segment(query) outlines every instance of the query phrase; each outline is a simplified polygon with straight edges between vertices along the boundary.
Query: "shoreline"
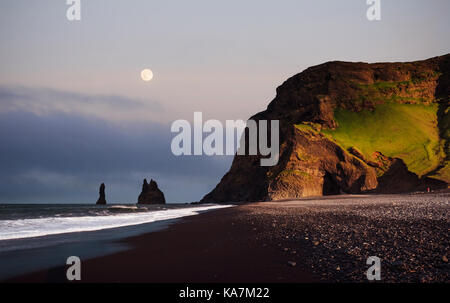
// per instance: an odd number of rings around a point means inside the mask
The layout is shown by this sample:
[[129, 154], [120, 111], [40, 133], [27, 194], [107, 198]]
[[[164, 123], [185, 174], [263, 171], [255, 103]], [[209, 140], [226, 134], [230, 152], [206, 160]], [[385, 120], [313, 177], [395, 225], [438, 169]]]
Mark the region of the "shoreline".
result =
[[[129, 246], [123, 239], [163, 229], [177, 220], [186, 216], [196, 215], [212, 209], [223, 208], [225, 205], [177, 206], [172, 205], [158, 210], [158, 208], [144, 212], [139, 211], [115, 212], [104, 213], [102, 206], [100, 211], [91, 212], [89, 206], [85, 209], [81, 209], [82, 213], [90, 212], [90, 217], [80, 216], [80, 220], [73, 220], [78, 217], [51, 216], [41, 219], [25, 218], [24, 221], [16, 220], [9, 224], [3, 224], [0, 228], [3, 232], [2, 237], [10, 235], [26, 235], [24, 237], [0, 240], [0, 281], [11, 279], [22, 275], [66, 264], [68, 256], [76, 256], [83, 260], [99, 257], [128, 249]], [[51, 233], [36, 237], [28, 237], [29, 233], [43, 232], [48, 230]], [[81, 212], [76, 206], [69, 206], [70, 211]], [[120, 225], [112, 228], [104, 228], [107, 224]], [[27, 224], [35, 225], [35, 229], [25, 228]], [[72, 229], [82, 229], [76, 232], [68, 232]], [[101, 216], [92, 216], [100, 212]], [[19, 226], [17, 231], [13, 226]], [[60, 213], [59, 209], [53, 212]], [[5, 230], [1, 227], [6, 225]]]
[[[449, 193], [424, 194], [345, 196], [326, 197], [322, 199], [312, 199], [244, 204], [229, 208], [214, 210], [194, 216], [182, 218], [163, 230], [124, 239], [123, 243], [133, 247], [128, 250], [100, 257], [82, 261], [81, 282], [113, 282], [198, 283], [206, 282], [243, 283], [368, 282], [366, 274], [369, 267], [366, 262], [369, 256], [378, 256], [381, 260], [382, 282], [436, 282], [441, 283], [450, 281], [450, 266], [448, 262], [450, 237], [448, 230], [450, 219]], [[65, 274], [66, 266], [21, 276], [6, 282], [67, 282]]]
[[[181, 283], [211, 282], [318, 282], [311, 274], [297, 268], [288, 266], [284, 254], [274, 249], [260, 249], [258, 242], [254, 237], [254, 230], [246, 225], [237, 226], [232, 217], [241, 212], [240, 208], [244, 206], [235, 207], [213, 210], [193, 216], [184, 217], [176, 220], [165, 229], [123, 239], [118, 242], [130, 246], [127, 250], [82, 261], [82, 275], [81, 282], [136, 282]], [[3, 282], [29, 282], [33, 283], [48, 282], [67, 282], [65, 273], [67, 266], [62, 266], [23, 275]]]

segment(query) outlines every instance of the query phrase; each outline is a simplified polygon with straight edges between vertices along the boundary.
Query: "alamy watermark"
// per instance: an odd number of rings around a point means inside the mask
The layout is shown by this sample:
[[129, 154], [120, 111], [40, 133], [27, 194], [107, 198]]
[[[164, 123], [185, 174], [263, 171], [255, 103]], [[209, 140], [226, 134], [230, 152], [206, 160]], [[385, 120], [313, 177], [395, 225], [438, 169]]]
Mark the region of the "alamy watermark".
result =
[[366, 274], [366, 276], [369, 281], [378, 280], [378, 281], [381, 280], [381, 261], [379, 257], [375, 256], [369, 256], [366, 262], [367, 265], [371, 265], [367, 271]]
[[367, 0], [366, 4], [370, 6], [369, 7], [367, 10], [366, 15], [368, 20], [371, 21], [380, 21], [381, 19], [381, 0]]
[[81, 19], [81, 0], [67, 0], [66, 3], [69, 6], [66, 13], [66, 16], [69, 21], [80, 21]]
[[[171, 146], [171, 150], [173, 154], [177, 156], [186, 155], [235, 155], [235, 143], [240, 135], [240, 142], [237, 151], [237, 155], [259, 155], [267, 157], [260, 160], [260, 166], [273, 166], [277, 164], [279, 159], [279, 120], [270, 120], [270, 145], [268, 145], [269, 133], [268, 134], [269, 121], [265, 120], [256, 121], [252, 120], [245, 122], [242, 120], [226, 120], [225, 127], [219, 120], [208, 120], [203, 124], [202, 112], [194, 112], [194, 124], [191, 128], [191, 123], [186, 120], [177, 120], [172, 123], [170, 132], [178, 134], [172, 139]], [[208, 134], [204, 139], [204, 133]]]
[[[381, 21], [381, 0], [366, 0], [366, 3], [369, 7], [366, 12], [366, 16], [369, 21]], [[70, 6], [67, 10], [66, 15], [69, 21], [81, 21], [81, 0], [66, 0], [66, 4]]]
[[66, 276], [67, 280], [72, 281], [80, 281], [81, 279], [81, 261], [79, 257], [75, 256], [71, 256], [67, 258], [66, 265], [70, 265], [66, 272]]

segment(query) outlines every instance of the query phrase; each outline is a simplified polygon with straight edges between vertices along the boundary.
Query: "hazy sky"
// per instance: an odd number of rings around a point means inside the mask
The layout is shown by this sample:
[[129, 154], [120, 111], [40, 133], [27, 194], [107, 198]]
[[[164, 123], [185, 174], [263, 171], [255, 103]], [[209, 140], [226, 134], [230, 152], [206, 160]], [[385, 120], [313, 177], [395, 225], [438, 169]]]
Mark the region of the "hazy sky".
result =
[[[366, 20], [367, 0], [219, 1], [81, 0], [81, 21], [69, 22], [66, 17], [66, 0], [1, 0], [0, 7], [0, 202], [92, 202], [96, 200], [99, 182], [107, 182], [107, 197], [112, 202], [135, 202], [142, 177], [155, 178], [170, 202], [187, 202], [199, 199], [216, 184], [229, 167], [231, 157], [189, 157], [177, 158], [171, 155], [169, 125], [175, 119], [192, 119], [194, 111], [203, 111], [205, 118], [226, 119], [244, 119], [265, 108], [274, 96], [276, 87], [289, 77], [310, 66], [333, 60], [360, 61], [412, 61], [444, 54], [450, 52], [450, 0], [381, 0], [381, 21]], [[144, 68], [152, 69], [155, 76], [151, 82], [142, 82], [139, 73]]]

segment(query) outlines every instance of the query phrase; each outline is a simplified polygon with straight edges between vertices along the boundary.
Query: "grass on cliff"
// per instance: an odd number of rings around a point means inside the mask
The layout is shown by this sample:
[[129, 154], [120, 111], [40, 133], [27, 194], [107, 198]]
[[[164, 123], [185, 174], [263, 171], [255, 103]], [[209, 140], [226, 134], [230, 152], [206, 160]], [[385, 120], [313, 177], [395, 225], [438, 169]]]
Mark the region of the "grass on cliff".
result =
[[368, 159], [373, 159], [374, 152], [379, 151], [386, 156], [399, 158], [403, 159], [409, 170], [421, 176], [438, 167], [445, 156], [440, 140], [437, 122], [438, 104], [425, 105], [421, 104], [400, 104], [388, 102], [377, 106], [373, 111], [365, 110], [358, 113], [342, 109], [336, 109], [335, 118], [339, 126], [334, 130], [327, 129], [322, 131], [325, 135], [330, 136], [340, 145], [344, 148], [356, 147]]
[[[443, 143], [446, 156], [446, 160], [437, 171], [430, 174], [430, 177], [446, 181], [448, 183], [450, 183], [450, 107], [448, 104], [446, 108], [442, 107], [440, 113], [438, 112], [440, 122], [441, 136], [445, 141]], [[444, 144], [446, 141], [446, 145]]]

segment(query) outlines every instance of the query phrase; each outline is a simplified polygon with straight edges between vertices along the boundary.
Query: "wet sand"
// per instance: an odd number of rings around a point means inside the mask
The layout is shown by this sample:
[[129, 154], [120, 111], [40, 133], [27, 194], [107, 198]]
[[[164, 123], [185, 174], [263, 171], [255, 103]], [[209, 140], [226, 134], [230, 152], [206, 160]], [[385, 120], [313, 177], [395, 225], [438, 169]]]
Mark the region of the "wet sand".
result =
[[[378, 256], [381, 260], [381, 276], [383, 282], [450, 282], [449, 253], [450, 197], [448, 193], [437, 194], [358, 196], [342, 196], [319, 198], [312, 198], [296, 201], [271, 202], [248, 204], [226, 209], [216, 210], [195, 216], [183, 218], [165, 230], [146, 234], [124, 240], [133, 247], [126, 251], [102, 257], [82, 261], [82, 282], [293, 282], [367, 282], [366, 272], [369, 267], [366, 263], [368, 256]], [[62, 282], [66, 281], [65, 266], [15, 278], [10, 282]]]
[[[261, 247], [260, 239], [256, 238], [256, 233], [251, 225], [245, 224], [241, 221], [242, 215], [248, 211], [244, 205], [232, 208], [216, 210], [195, 216], [184, 218], [162, 231], [154, 232], [124, 240], [134, 248], [127, 251], [88, 260], [82, 262], [82, 282], [178, 282], [182, 283], [195, 282], [309, 282], [317, 281], [311, 275], [294, 267], [288, 266], [285, 254], [277, 249]], [[26, 275], [10, 280], [10, 282], [66, 282], [65, 266]]]

